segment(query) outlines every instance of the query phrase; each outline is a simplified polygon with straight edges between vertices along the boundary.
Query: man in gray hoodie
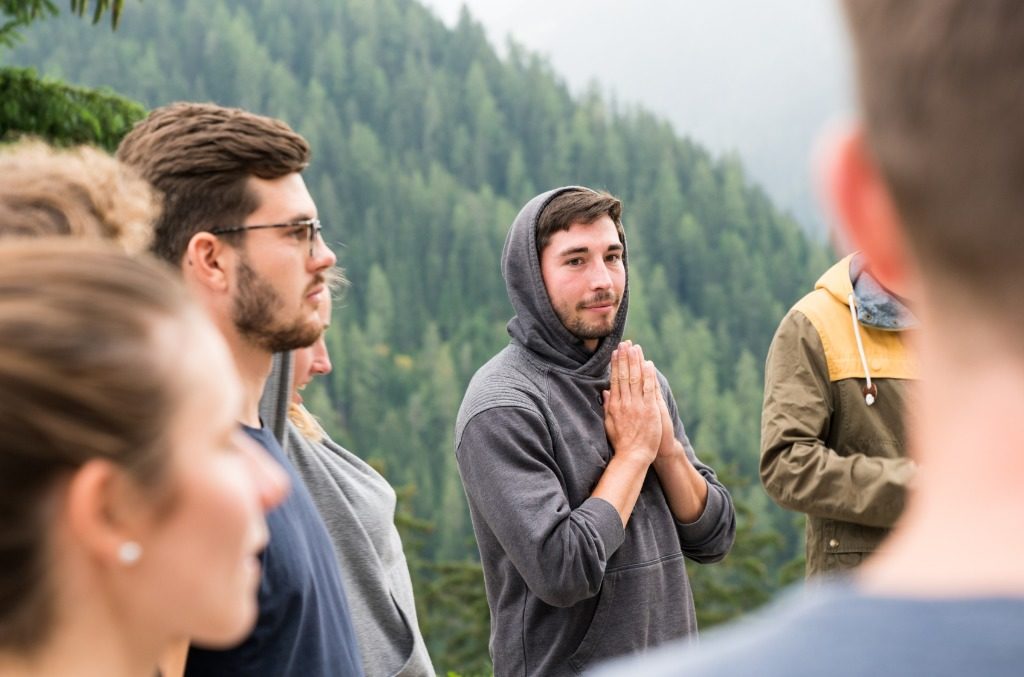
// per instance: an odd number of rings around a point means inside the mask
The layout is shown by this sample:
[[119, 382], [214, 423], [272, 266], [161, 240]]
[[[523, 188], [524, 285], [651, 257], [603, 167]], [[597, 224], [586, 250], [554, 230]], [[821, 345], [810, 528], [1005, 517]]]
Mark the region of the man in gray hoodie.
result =
[[666, 378], [644, 359], [641, 348], [622, 341], [628, 301], [627, 262], [620, 202], [610, 195], [579, 187], [564, 187], [537, 196], [526, 205], [512, 224], [502, 255], [502, 271], [516, 316], [508, 324], [511, 343], [478, 371], [470, 383], [458, 415], [455, 438], [456, 454], [481, 554], [491, 615], [491, 654], [496, 675], [573, 675], [598, 660], [639, 650], [696, 633], [694, 606], [683, 558], [709, 563], [724, 558], [734, 539], [735, 517], [731, 499], [711, 469], [698, 461], [687, 438]]

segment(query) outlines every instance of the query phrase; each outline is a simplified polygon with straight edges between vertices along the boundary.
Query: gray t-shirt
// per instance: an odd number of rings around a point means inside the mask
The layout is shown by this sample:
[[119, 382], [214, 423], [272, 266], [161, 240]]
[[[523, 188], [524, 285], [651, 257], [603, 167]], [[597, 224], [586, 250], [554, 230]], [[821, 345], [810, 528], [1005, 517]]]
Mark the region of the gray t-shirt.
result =
[[715, 675], [802, 676], [918, 675], [932, 677], [973, 675], [998, 676], [1024, 675], [1024, 597], [945, 598], [939, 599], [882, 597], [863, 594], [849, 579], [838, 579], [789, 592], [782, 600], [744, 620], [705, 635], [699, 646], [667, 645], [649, 654], [608, 663], [589, 674], [595, 677], [651, 677]]

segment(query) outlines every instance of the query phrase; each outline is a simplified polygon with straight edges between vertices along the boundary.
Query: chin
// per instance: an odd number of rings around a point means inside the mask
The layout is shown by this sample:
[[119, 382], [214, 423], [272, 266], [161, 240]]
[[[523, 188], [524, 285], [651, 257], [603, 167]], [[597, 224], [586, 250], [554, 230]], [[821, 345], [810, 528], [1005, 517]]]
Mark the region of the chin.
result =
[[236, 646], [248, 637], [255, 625], [257, 618], [257, 607], [255, 595], [251, 599], [242, 604], [235, 614], [228, 618], [223, 618], [218, 627], [209, 628], [207, 632], [197, 633], [192, 638], [198, 642], [213, 649], [227, 649]]

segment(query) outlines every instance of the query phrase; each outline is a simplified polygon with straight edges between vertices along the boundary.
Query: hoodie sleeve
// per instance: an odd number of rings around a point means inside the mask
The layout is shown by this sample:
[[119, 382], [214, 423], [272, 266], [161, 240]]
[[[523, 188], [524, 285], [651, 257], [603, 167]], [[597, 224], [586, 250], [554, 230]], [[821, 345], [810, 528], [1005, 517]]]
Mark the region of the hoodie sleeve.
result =
[[696, 521], [686, 524], [676, 521], [676, 527], [684, 555], [691, 560], [701, 563], [710, 563], [722, 560], [733, 546], [736, 528], [734, 507], [730, 494], [718, 479], [713, 469], [698, 459], [686, 433], [667, 379], [659, 371], [659, 376], [673, 422], [676, 437], [682, 444], [690, 461], [706, 481], [708, 489], [707, 501], [703, 513]]
[[871, 456], [861, 450], [841, 455], [827, 445], [835, 405], [821, 339], [811, 323], [801, 312], [791, 311], [781, 323], [770, 348], [766, 364], [760, 468], [762, 482], [768, 494], [781, 506], [814, 516], [877, 527], [891, 527], [903, 504], [906, 488], [914, 474], [913, 462], [908, 459]]
[[588, 498], [573, 510], [569, 504], [564, 482], [553, 457], [553, 445], [546, 425], [540, 413], [524, 408], [499, 406], [477, 414], [466, 425], [456, 451], [459, 469], [468, 499], [475, 512], [494, 539], [479, 539], [484, 561], [507, 557], [531, 591], [547, 604], [559, 607], [568, 607], [599, 593], [608, 560], [624, 541], [624, 531], [618, 514], [610, 503], [598, 498]]

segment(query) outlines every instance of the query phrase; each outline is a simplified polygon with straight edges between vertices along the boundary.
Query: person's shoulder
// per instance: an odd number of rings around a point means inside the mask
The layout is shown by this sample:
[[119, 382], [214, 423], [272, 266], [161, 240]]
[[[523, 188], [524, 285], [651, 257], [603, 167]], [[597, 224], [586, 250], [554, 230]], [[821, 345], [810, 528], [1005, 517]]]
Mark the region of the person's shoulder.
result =
[[[701, 637], [700, 643], [677, 643], [663, 646], [641, 657], [634, 657], [613, 662], [594, 672], [592, 677], [623, 677], [640, 673], [647, 677], [665, 677], [679, 675], [690, 677], [705, 675], [723, 676], [821, 674], [823, 665], [808, 666], [800, 665], [808, 659], [809, 646], [815, 643], [815, 637], [830, 630], [820, 622], [824, 613], [848, 593], [842, 586], [825, 585], [811, 589], [788, 590], [780, 600], [742, 620], [711, 631]], [[800, 672], [804, 667], [813, 668], [810, 673]]]
[[477, 370], [470, 382], [464, 396], [460, 412], [460, 418], [469, 417], [489, 408], [508, 406], [535, 409], [538, 396], [542, 391], [544, 374], [525, 354], [525, 350], [510, 344]]
[[594, 673], [592, 677], [613, 677], [640, 674], [650, 677], [772, 675], [791, 677], [830, 675], [899, 674], [956, 675], [967, 674], [1016, 675], [1024, 658], [1024, 646], [1018, 639], [1024, 628], [1024, 599], [950, 599], [942, 600], [870, 596], [860, 592], [846, 580], [814, 584], [786, 595], [783, 599], [748, 618], [707, 634], [698, 646], [665, 646], [642, 657], [612, 663]]
[[260, 428], [255, 428], [244, 424], [240, 424], [242, 431], [262, 447], [276, 459], [283, 464], [287, 462], [283, 448], [271, 429], [265, 426]]

